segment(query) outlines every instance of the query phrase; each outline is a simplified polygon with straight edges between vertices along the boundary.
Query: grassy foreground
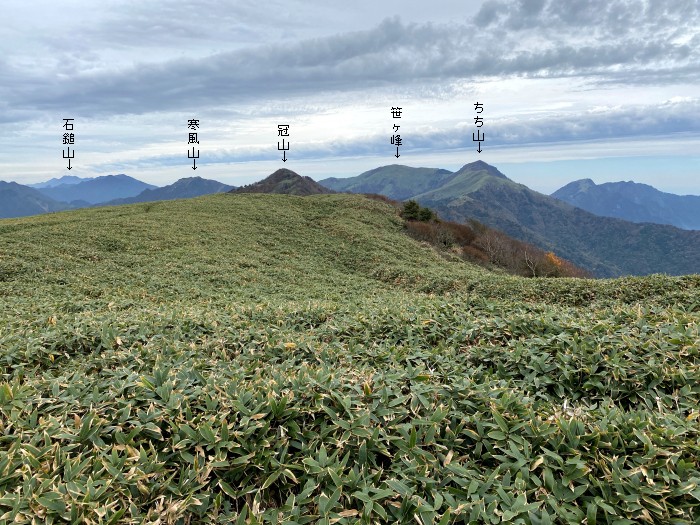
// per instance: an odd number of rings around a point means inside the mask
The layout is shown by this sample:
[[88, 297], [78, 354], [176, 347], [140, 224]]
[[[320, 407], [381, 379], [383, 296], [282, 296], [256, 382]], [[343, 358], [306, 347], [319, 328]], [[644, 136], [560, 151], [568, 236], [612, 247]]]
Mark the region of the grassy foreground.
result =
[[354, 195], [304, 197], [247, 194], [86, 210], [0, 222], [0, 523], [421, 523], [611, 523], [696, 523], [700, 516], [700, 277], [654, 277], [605, 281], [523, 279], [490, 273], [443, 256], [403, 235], [401, 221], [389, 206]]

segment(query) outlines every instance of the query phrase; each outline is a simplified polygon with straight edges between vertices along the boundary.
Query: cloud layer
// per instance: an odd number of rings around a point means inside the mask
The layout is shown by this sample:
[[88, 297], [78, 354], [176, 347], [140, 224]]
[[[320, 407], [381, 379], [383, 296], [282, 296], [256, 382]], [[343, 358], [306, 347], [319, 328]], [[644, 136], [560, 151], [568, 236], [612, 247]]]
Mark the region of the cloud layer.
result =
[[[115, 133], [113, 157], [121, 155], [133, 166], [176, 165], [178, 153], [158, 145], [180, 130], [172, 125], [183, 115], [209, 115], [209, 158], [213, 163], [273, 158], [268, 119], [277, 117], [322, 121], [325, 114], [337, 114], [339, 130], [316, 129], [313, 139], [300, 134], [294, 138], [299, 158], [384, 154], [387, 119], [359, 117], [399, 100], [421, 117], [406, 122], [405, 151], [472, 150], [470, 105], [477, 96], [488, 98], [487, 144], [504, 148], [527, 144], [669, 136], [700, 132], [700, 103], [693, 91], [700, 82], [700, 4], [695, 0], [581, 0], [569, 2], [550, 0], [447, 0], [435, 6], [412, 0], [377, 5], [365, 0], [341, 8], [322, 1], [276, 0], [267, 3], [176, 0], [156, 3], [108, 0], [98, 10], [85, 1], [75, 0], [65, 7], [41, 1], [35, 6], [10, 6], [7, 38], [0, 43], [0, 118], [9, 133], [26, 140], [26, 130], [52, 126], [66, 114], [84, 121], [107, 123], [125, 120], [159, 136], [130, 138], [125, 125], [104, 126], [103, 134]], [[522, 80], [534, 81], [537, 90], [513, 90]], [[93, 166], [119, 164], [103, 156], [92, 160]], [[50, 150], [55, 144], [33, 136], [40, 149]], [[11, 142], [5, 155], [0, 151], [0, 166], [9, 164]], [[557, 99], [562, 107], [547, 106], [548, 98]], [[235, 141], [235, 148], [213, 142]], [[339, 129], [352, 129], [347, 138]], [[109, 151], [107, 138], [100, 143]]]
[[[429, 81], [441, 84], [458, 78], [472, 81], [488, 77], [528, 76], [545, 77], [586, 77], [602, 83], [636, 84], [653, 78], [655, 82], [676, 82], [680, 72], [687, 81], [697, 81], [700, 62], [700, 4], [693, 1], [660, 2], [618, 1], [558, 2], [541, 0], [492, 1], [485, 2], [471, 21], [463, 24], [404, 23], [398, 18], [387, 19], [370, 29], [296, 41], [249, 45], [229, 51], [160, 60], [143, 59], [126, 67], [92, 69], [89, 61], [74, 60], [67, 71], [64, 63], [55, 64], [54, 71], [26, 72], [2, 62], [0, 69], [9, 82], [2, 85], [2, 99], [22, 117], [21, 111], [54, 111], [69, 107], [86, 116], [152, 112], [197, 107], [259, 102], [264, 103], [272, 98], [310, 96], [320, 92], [356, 92], [379, 86], [402, 86]], [[165, 47], [171, 39], [179, 42], [199, 38], [204, 30], [202, 24], [187, 24], [181, 14], [194, 8], [185, 1], [160, 12], [157, 20], [143, 7], [134, 6], [134, 12], [123, 13], [114, 20], [115, 34], [105, 33], [105, 42], [142, 35], [142, 45], [150, 44], [154, 34]], [[228, 25], [246, 43], [246, 31], [255, 31], [260, 25], [249, 8], [229, 8], [213, 31], [218, 35]], [[209, 13], [208, 22], [213, 23], [212, 15], [222, 8], [209, 1], [199, 11]], [[96, 39], [92, 30], [89, 41]]]

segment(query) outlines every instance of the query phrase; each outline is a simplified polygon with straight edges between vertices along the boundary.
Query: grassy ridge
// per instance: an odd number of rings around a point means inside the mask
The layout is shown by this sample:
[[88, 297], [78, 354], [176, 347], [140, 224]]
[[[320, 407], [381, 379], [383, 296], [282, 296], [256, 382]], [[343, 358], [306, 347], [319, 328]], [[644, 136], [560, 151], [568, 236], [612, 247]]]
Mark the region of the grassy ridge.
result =
[[500, 276], [443, 257], [403, 235], [401, 222], [389, 207], [357, 196], [335, 195], [304, 198], [264, 195], [220, 195], [191, 200], [74, 212], [0, 222], [0, 521], [115, 523], [284, 523], [636, 523], [640, 522], [691, 523], [698, 518], [700, 441], [697, 401], [700, 395], [699, 277], [655, 277], [613, 281], [529, 280]]
[[79, 211], [24, 220], [5, 221], [0, 228], [0, 247], [3, 251], [0, 279], [16, 281], [9, 287], [67, 286], [78, 295], [98, 296], [110, 293], [131, 295], [150, 294], [166, 299], [189, 297], [221, 298], [225, 295], [236, 299], [278, 296], [292, 299], [339, 297], [346, 292], [340, 288], [381, 289], [376, 280], [398, 279], [413, 289], [447, 286], [443, 281], [463, 279], [476, 272], [454, 261], [451, 265], [455, 271], [445, 274], [443, 261], [429, 248], [416, 249], [416, 243], [400, 234], [403, 222], [384, 205], [359, 197], [336, 196], [303, 198], [267, 195], [217, 195], [201, 199]]

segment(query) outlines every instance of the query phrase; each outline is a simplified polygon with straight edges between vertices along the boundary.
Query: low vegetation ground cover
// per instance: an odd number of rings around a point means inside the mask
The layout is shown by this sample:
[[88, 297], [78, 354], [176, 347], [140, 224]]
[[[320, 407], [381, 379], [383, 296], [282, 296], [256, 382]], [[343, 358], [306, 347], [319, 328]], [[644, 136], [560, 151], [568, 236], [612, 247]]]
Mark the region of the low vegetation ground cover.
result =
[[654, 277], [603, 281], [526, 279], [493, 273], [446, 257], [406, 236], [400, 218], [390, 206], [358, 196], [217, 195], [190, 200], [79, 211], [0, 222], [0, 522], [29, 523], [611, 523], [696, 523], [700, 514], [700, 355], [700, 277]]

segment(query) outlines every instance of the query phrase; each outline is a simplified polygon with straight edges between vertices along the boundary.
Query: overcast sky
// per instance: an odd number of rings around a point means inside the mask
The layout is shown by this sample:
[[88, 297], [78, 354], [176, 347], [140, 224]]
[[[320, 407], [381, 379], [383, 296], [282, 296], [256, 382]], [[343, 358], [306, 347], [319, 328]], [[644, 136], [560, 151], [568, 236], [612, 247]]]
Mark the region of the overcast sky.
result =
[[[40, 0], [4, 6], [0, 61], [1, 179], [32, 183], [67, 174], [85, 176], [124, 173], [161, 186], [194, 175], [238, 185], [258, 180], [281, 166], [315, 178], [355, 175], [378, 166], [395, 163], [453, 169], [479, 159], [495, 165], [511, 178], [547, 194], [573, 179], [588, 177], [597, 182], [634, 179], [674, 193], [700, 194], [700, 6], [699, 0], [443, 0], [359, 1], [283, 0], [222, 2], [211, 0], [128, 1]], [[63, 156], [63, 118], [74, 118], [74, 168], [69, 172]], [[197, 172], [188, 155], [189, 119], [199, 119]], [[474, 103], [483, 103], [482, 152], [477, 153]], [[277, 124], [289, 124], [287, 163], [282, 163]], [[394, 124], [400, 125], [400, 159], [390, 141]], [[401, 119], [392, 119], [391, 107], [402, 107]]]

